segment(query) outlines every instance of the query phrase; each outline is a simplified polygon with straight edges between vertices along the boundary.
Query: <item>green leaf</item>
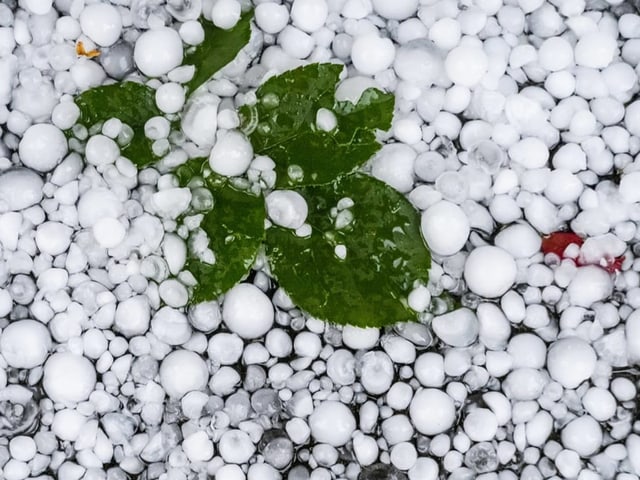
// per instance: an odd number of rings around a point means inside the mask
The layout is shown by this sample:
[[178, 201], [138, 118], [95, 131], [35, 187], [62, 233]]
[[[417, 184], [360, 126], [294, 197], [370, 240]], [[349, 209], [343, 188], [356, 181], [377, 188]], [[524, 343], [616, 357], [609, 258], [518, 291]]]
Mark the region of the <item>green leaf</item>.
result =
[[211, 22], [203, 18], [199, 20], [204, 30], [204, 41], [191, 52], [185, 55], [183, 65], [194, 65], [196, 69], [193, 79], [185, 85], [189, 92], [193, 92], [219, 70], [232, 61], [240, 51], [249, 41], [251, 33], [251, 21], [253, 17], [253, 10], [243, 13], [237, 24], [232, 29], [224, 30], [217, 27]]
[[210, 188], [214, 199], [214, 207], [205, 214], [200, 227], [206, 232], [209, 239], [209, 247], [214, 253], [216, 260], [214, 264], [206, 263], [190, 255], [185, 268], [193, 274], [197, 282], [192, 292], [192, 302], [196, 303], [211, 300], [228, 290], [247, 275], [255, 259], [260, 246], [264, 239], [264, 202], [262, 198], [237, 190], [229, 185], [225, 184]]
[[117, 118], [132, 128], [134, 133], [132, 141], [126, 146], [121, 149], [122, 155], [128, 158], [139, 167], [145, 166], [157, 160], [151, 148], [152, 143], [144, 134], [144, 124], [152, 117], [162, 115], [155, 104], [155, 90], [145, 85], [134, 82], [121, 82], [92, 88], [75, 97], [75, 102], [80, 110], [80, 116], [78, 122], [88, 127], [112, 118]]
[[[352, 172], [378, 151], [381, 146], [375, 136], [376, 129], [385, 130], [390, 129], [394, 107], [394, 96], [375, 89], [367, 89], [356, 104], [346, 101], [339, 102], [335, 100], [335, 89], [343, 68], [342, 64], [313, 64], [295, 69], [269, 79], [256, 91], [258, 102], [252, 106], [244, 105], [240, 110], [244, 130], [248, 133], [255, 152], [272, 158], [276, 164], [277, 187], [321, 184], [335, 180], [339, 175]], [[321, 107], [330, 110], [336, 115], [337, 127], [329, 132], [319, 130], [316, 125], [316, 114]]]
[[[329, 184], [305, 187], [298, 191], [306, 198], [309, 209], [308, 223], [312, 226], [311, 236], [300, 238], [293, 231], [274, 226], [267, 230], [266, 245], [273, 273], [282, 286], [299, 306], [313, 316], [330, 322], [360, 326], [377, 326], [390, 325], [400, 321], [416, 320], [417, 314], [407, 307], [407, 295], [418, 283], [427, 284], [430, 265], [430, 255], [421, 235], [419, 214], [402, 195], [382, 182], [363, 174], [356, 173]], [[353, 202], [353, 206], [342, 211], [336, 216], [338, 201], [349, 197]], [[346, 247], [346, 258], [337, 257], [335, 248], [339, 245]], [[350, 214], [353, 220], [345, 226], [337, 224], [347, 221]]]

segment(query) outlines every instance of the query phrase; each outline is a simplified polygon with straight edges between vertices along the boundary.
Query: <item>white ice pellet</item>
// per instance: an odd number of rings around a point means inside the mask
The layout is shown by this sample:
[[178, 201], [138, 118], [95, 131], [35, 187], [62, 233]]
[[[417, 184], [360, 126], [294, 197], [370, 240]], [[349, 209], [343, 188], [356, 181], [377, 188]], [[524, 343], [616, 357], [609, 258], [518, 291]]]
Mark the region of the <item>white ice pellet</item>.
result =
[[73, 404], [86, 400], [93, 390], [96, 382], [96, 371], [93, 364], [85, 357], [70, 353], [65, 352], [63, 353], [55, 353], [48, 358], [44, 366], [43, 377], [43, 388], [49, 398], [55, 402], [59, 402], [66, 405]]
[[465, 432], [470, 439], [477, 442], [484, 441], [491, 441], [495, 437], [498, 427], [498, 421], [495, 414], [490, 409], [482, 408], [478, 408], [468, 413], [463, 424]]
[[442, 355], [432, 352], [426, 352], [417, 357], [414, 366], [414, 373], [416, 378], [424, 387], [439, 387], [443, 385], [445, 377], [444, 366], [444, 360]]
[[539, 139], [535, 137], [526, 137], [509, 148], [509, 155], [512, 160], [520, 164], [526, 168], [531, 169], [544, 167], [547, 163], [549, 156], [549, 152], [547, 146]]
[[545, 40], [540, 46], [538, 52], [538, 61], [541, 67], [552, 72], [563, 70], [573, 64], [573, 57], [574, 53], [571, 45], [567, 40], [562, 37], [552, 37]]
[[[350, 440], [356, 428], [356, 422], [352, 412], [347, 406], [340, 402], [331, 400], [325, 400], [315, 407], [309, 418], [309, 424], [312, 435], [317, 442], [325, 443], [337, 447], [342, 446]], [[332, 422], [326, 422], [329, 417]]]
[[120, 221], [114, 218], [105, 217], [99, 220], [94, 224], [92, 230], [96, 241], [102, 248], [113, 248], [120, 244], [125, 237], [126, 233], [126, 228]]
[[467, 87], [473, 87], [480, 83], [487, 72], [489, 64], [489, 60], [487, 55], [482, 48], [476, 47], [469, 45], [461, 45], [451, 50], [447, 56], [444, 64], [446, 73], [449, 78], [453, 83]]
[[580, 179], [568, 170], [564, 169], [554, 169], [549, 173], [544, 191], [545, 196], [554, 204], [559, 205], [576, 201], [579, 197], [583, 190], [584, 186]]
[[541, 243], [541, 237], [535, 230], [525, 223], [518, 223], [509, 226], [498, 233], [495, 238], [495, 245], [507, 251], [515, 258], [528, 258], [540, 251]]
[[116, 7], [112, 5], [103, 3], [96, 3], [88, 5], [83, 9], [79, 19], [81, 28], [83, 33], [101, 47], [108, 47], [114, 44], [119, 38], [123, 27], [122, 20], [120, 13]]
[[48, 221], [41, 224], [37, 227], [35, 238], [36, 244], [41, 252], [54, 256], [58, 255], [66, 251], [70, 245], [73, 232], [72, 228], [59, 222]]
[[435, 45], [444, 50], [450, 50], [455, 47], [459, 43], [461, 35], [461, 28], [459, 23], [453, 18], [446, 17], [436, 20], [429, 29], [428, 36], [429, 38]]
[[384, 18], [391, 20], [403, 20], [413, 15], [417, 10], [419, 4], [418, 0], [401, 0], [391, 3], [385, 0], [372, 0], [373, 10], [379, 15]]
[[52, 342], [50, 333], [46, 326], [37, 321], [29, 319], [25, 319], [11, 322], [0, 334], [0, 351], [6, 362], [10, 367], [24, 369], [30, 369], [42, 365], [45, 361], [52, 347]]
[[19, 461], [28, 462], [37, 454], [37, 446], [32, 437], [21, 435], [13, 438], [9, 441], [9, 452], [13, 458]]
[[214, 447], [213, 443], [205, 431], [201, 430], [193, 433], [185, 438], [182, 443], [182, 448], [188, 459], [192, 462], [205, 462], [211, 459], [214, 453]]
[[123, 207], [122, 203], [113, 191], [103, 187], [89, 189], [81, 195], [78, 204], [78, 220], [81, 226], [88, 228], [93, 226], [96, 222], [105, 217], [116, 218], [120, 216], [123, 211]]
[[185, 314], [169, 306], [164, 306], [155, 313], [151, 321], [151, 330], [156, 337], [161, 341], [169, 345], [180, 345], [186, 343], [191, 336], [192, 331]]
[[413, 187], [414, 181], [413, 176], [416, 153], [414, 149], [404, 143], [386, 144], [371, 161], [371, 172], [374, 177], [388, 184], [400, 192], [405, 193], [410, 191]]
[[430, 249], [436, 254], [446, 256], [455, 254], [463, 248], [468, 238], [470, 230], [470, 222], [463, 210], [458, 206], [453, 203], [444, 200], [434, 204], [430, 207], [422, 214], [421, 223], [421, 231]]
[[6, 204], [11, 211], [22, 210], [38, 203], [43, 198], [43, 192], [42, 190], [44, 183], [41, 177], [34, 171], [24, 168], [12, 168], [0, 173], [0, 200]]
[[241, 4], [236, 0], [217, 0], [214, 4], [211, 11], [211, 19], [214, 25], [224, 30], [228, 30], [234, 27], [240, 19], [241, 13]]
[[72, 127], [77, 121], [80, 115], [80, 108], [73, 102], [61, 102], [52, 110], [52, 123], [61, 130], [66, 130]]
[[226, 293], [223, 305], [222, 314], [222, 318], [227, 328], [241, 337], [247, 339], [253, 339], [258, 338], [266, 334], [272, 326], [274, 319], [274, 313], [272, 304], [269, 298], [259, 289], [251, 284], [244, 283], [237, 285]]
[[187, 303], [189, 298], [187, 289], [182, 283], [175, 279], [168, 279], [159, 284], [158, 292], [161, 299], [164, 303], [171, 307], [177, 308], [184, 307]]
[[591, 377], [595, 370], [597, 358], [595, 351], [587, 342], [577, 337], [568, 337], [555, 341], [548, 350], [547, 359], [547, 368], [552, 378], [561, 384], [566, 388], [576, 388], [585, 380]]
[[348, 347], [354, 350], [367, 350], [372, 348], [377, 344], [380, 334], [379, 329], [374, 327], [363, 328], [361, 327], [346, 325], [343, 329], [342, 335], [344, 344]]
[[214, 172], [224, 176], [236, 176], [241, 175], [248, 169], [250, 164], [253, 159], [253, 150], [251, 144], [243, 134], [235, 130], [231, 130], [221, 134], [212, 149], [209, 158], [209, 165]]
[[193, 352], [185, 350], [175, 350], [164, 358], [159, 370], [160, 380], [162, 387], [167, 394], [174, 399], [178, 399], [184, 396], [187, 392], [201, 390], [206, 386], [209, 379], [209, 374], [207, 366], [201, 356]]
[[119, 303], [116, 309], [114, 324], [117, 330], [127, 337], [132, 337], [145, 334], [149, 328], [150, 316], [150, 307], [148, 301], [144, 296], [138, 295], [127, 299]]
[[536, 369], [526, 368], [518, 368], [509, 373], [503, 383], [503, 391], [507, 397], [513, 400], [517, 400], [526, 401], [538, 399], [548, 382], [548, 375]]
[[272, 222], [277, 225], [285, 228], [294, 229], [298, 229], [305, 223], [308, 212], [308, 206], [303, 196], [296, 192], [291, 190], [276, 190], [267, 195], [265, 200], [267, 213]]
[[603, 68], [608, 66], [614, 58], [617, 48], [616, 39], [607, 33], [599, 31], [587, 33], [579, 38], [574, 50], [576, 64], [586, 67], [593, 68]]
[[255, 452], [255, 446], [251, 440], [250, 436], [244, 431], [236, 429], [230, 429], [223, 433], [218, 444], [218, 451], [223, 460], [228, 463], [238, 464], [242, 464], [247, 462]]
[[594, 418], [598, 421], [603, 422], [607, 421], [614, 416], [617, 408], [617, 403], [615, 398], [607, 389], [596, 387], [591, 387], [585, 393], [582, 398], [582, 403], [586, 411]]
[[360, 432], [357, 432], [353, 440], [353, 450], [356, 458], [361, 465], [366, 466], [371, 465], [378, 458], [379, 448], [374, 437], [364, 435]]
[[326, 0], [294, 0], [292, 5], [290, 14], [292, 22], [295, 26], [308, 33], [312, 33], [323, 27], [327, 18], [329, 10]]
[[54, 125], [41, 123], [29, 127], [24, 134], [20, 142], [18, 152], [21, 160], [24, 165], [34, 170], [41, 172], [48, 172], [57, 166], [68, 152], [68, 148], [67, 141], [62, 131]]
[[435, 317], [432, 322], [432, 327], [434, 332], [442, 341], [448, 345], [456, 347], [465, 347], [471, 345], [477, 338], [479, 329], [477, 317], [472, 310], [465, 308], [461, 308], [451, 312], [441, 315]]
[[354, 67], [360, 72], [366, 75], [374, 75], [390, 67], [394, 61], [396, 50], [391, 40], [387, 38], [382, 38], [375, 34], [371, 33], [364, 35], [360, 35], [354, 39], [351, 52], [351, 57]]
[[430, 388], [418, 390], [415, 394], [410, 406], [409, 412], [412, 422], [418, 431], [422, 434], [432, 436], [446, 431], [453, 426], [456, 416], [456, 409], [452, 398], [441, 390]]
[[185, 104], [185, 94], [184, 87], [177, 83], [169, 82], [160, 86], [156, 91], [155, 96], [156, 104], [162, 112], [171, 114], [179, 112]]
[[499, 307], [491, 303], [481, 303], [478, 307], [476, 312], [478, 323], [478, 333], [480, 342], [485, 345], [488, 349], [495, 350], [500, 350], [504, 349], [511, 334], [511, 327], [506, 317]]
[[386, 353], [379, 351], [369, 351], [361, 358], [360, 375], [360, 381], [365, 390], [370, 394], [377, 395], [384, 393], [388, 390], [393, 380], [394, 372], [393, 362]]
[[589, 307], [594, 303], [609, 297], [613, 288], [613, 283], [609, 274], [607, 271], [599, 267], [590, 265], [578, 268], [575, 275], [567, 287], [567, 291], [570, 300], [573, 305], [585, 307]]
[[166, 74], [173, 69], [180, 65], [183, 59], [183, 48], [182, 41], [178, 33], [174, 29], [167, 27], [160, 27], [147, 30], [137, 38], [134, 50], [134, 58], [136, 65], [142, 73], [150, 77], [158, 77]]
[[289, 13], [287, 7], [273, 2], [264, 2], [257, 5], [255, 9], [255, 17], [256, 23], [261, 30], [269, 34], [276, 34], [286, 27], [289, 17]]
[[[512, 337], [509, 342], [507, 349], [513, 360], [512, 364], [514, 368], [542, 368], [546, 362], [547, 350], [546, 345], [542, 339], [531, 333], [522, 333]], [[526, 351], [527, 355], [520, 354]]]
[[592, 455], [600, 449], [602, 444], [603, 436], [602, 430], [598, 422], [592, 417], [588, 415], [584, 415], [574, 419], [565, 426], [561, 433], [562, 444], [567, 448], [576, 452], [582, 457], [588, 457]]
[[505, 250], [498, 247], [490, 246], [482, 246], [473, 250], [466, 261], [464, 271], [464, 277], [469, 289], [473, 292], [481, 296], [489, 298], [493, 298], [501, 296], [512, 286], [516, 279], [517, 271], [516, 263], [512, 255]]

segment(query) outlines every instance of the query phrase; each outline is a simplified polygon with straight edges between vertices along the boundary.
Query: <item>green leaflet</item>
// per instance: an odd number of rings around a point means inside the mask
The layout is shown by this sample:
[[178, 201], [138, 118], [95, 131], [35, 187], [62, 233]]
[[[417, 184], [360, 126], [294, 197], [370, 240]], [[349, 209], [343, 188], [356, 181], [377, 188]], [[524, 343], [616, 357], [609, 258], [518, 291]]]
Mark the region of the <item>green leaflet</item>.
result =
[[206, 213], [200, 226], [209, 236], [209, 247], [214, 253], [217, 261], [213, 264], [205, 263], [195, 258], [191, 252], [185, 268], [193, 274], [198, 283], [193, 289], [191, 301], [197, 303], [214, 299], [243, 279], [248, 273], [255, 259], [260, 246], [264, 239], [264, 224], [265, 214], [263, 198], [237, 190], [226, 183], [218, 184], [208, 183], [207, 187], [213, 195], [214, 207]]
[[251, 31], [251, 21], [253, 17], [253, 11], [248, 11], [243, 14], [236, 26], [229, 30], [223, 30], [201, 17], [199, 21], [203, 26], [205, 34], [204, 41], [191, 52], [186, 55], [183, 61], [183, 65], [194, 65], [196, 68], [194, 76], [186, 86], [190, 93], [194, 91], [225, 65], [232, 61], [244, 46], [249, 42]]
[[78, 122], [88, 127], [112, 118], [117, 118], [132, 128], [134, 132], [133, 140], [126, 146], [121, 149], [122, 155], [128, 158], [139, 167], [147, 166], [156, 160], [151, 147], [152, 143], [144, 134], [144, 125], [149, 118], [161, 115], [155, 104], [155, 90], [145, 85], [133, 82], [123, 82], [91, 88], [75, 97], [75, 102], [80, 109], [80, 117]]
[[[394, 106], [394, 96], [375, 89], [367, 89], [356, 104], [335, 101], [334, 92], [344, 66], [326, 63], [307, 65], [268, 79], [256, 92], [258, 101], [256, 105], [241, 107], [240, 112], [244, 129], [248, 134], [256, 154], [267, 155], [276, 163], [277, 187], [323, 184], [332, 181], [342, 174], [351, 172], [368, 160], [381, 146], [375, 136], [376, 129], [385, 130], [390, 129]], [[328, 133], [316, 127], [316, 114], [321, 107], [330, 110], [336, 115], [337, 127]]]
[[[421, 236], [419, 214], [402, 195], [384, 183], [363, 174], [351, 174], [329, 184], [305, 187], [298, 191], [306, 198], [309, 209], [308, 223], [313, 227], [311, 237], [298, 238], [293, 231], [273, 226], [267, 230], [266, 247], [273, 273], [281, 285], [301, 308], [317, 318], [336, 323], [360, 326], [380, 326], [416, 319], [417, 314], [408, 308], [406, 298], [416, 283], [427, 284], [430, 265], [430, 255]], [[338, 202], [346, 196], [355, 202], [347, 214], [330, 215]], [[338, 244], [346, 246], [346, 258], [339, 259], [334, 249]], [[353, 221], [337, 229], [338, 224], [347, 220], [350, 214]]]

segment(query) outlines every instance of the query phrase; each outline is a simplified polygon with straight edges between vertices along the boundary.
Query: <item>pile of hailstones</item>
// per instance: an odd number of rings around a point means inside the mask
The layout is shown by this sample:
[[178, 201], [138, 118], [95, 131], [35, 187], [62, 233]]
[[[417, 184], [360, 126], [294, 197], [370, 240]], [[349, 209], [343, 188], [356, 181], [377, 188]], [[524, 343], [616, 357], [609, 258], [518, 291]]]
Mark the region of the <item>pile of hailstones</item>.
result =
[[[178, 188], [168, 168], [210, 148], [180, 135], [169, 135], [168, 121], [185, 103], [180, 83], [188, 80], [189, 70], [179, 67], [184, 46], [203, 41], [196, 19], [202, 9], [225, 29], [237, 22], [240, 6], [236, 0], [90, 3], [65, 0], [9, 0], [0, 4], [0, 200], [0, 284], [0, 465], [4, 479], [115, 480], [137, 478], [176, 480], [213, 476], [217, 480], [437, 479], [639, 478], [640, 437], [637, 433], [635, 365], [640, 359], [640, 263], [634, 260], [640, 197], [640, 174], [633, 157], [640, 149], [640, 102], [634, 102], [640, 53], [640, 18], [629, 3], [536, 0], [457, 2], [405, 0], [295, 0], [291, 3], [259, 2], [251, 47], [263, 55], [254, 66], [243, 53], [207, 90], [222, 98], [218, 118], [221, 129], [238, 126], [231, 108], [245, 86], [305, 60], [344, 60], [351, 76], [397, 93], [397, 110], [390, 143], [371, 161], [371, 172], [405, 194], [424, 213], [422, 231], [434, 254], [432, 295], [443, 288], [462, 294], [465, 307], [433, 318], [432, 324], [410, 323], [386, 330], [335, 327], [304, 316], [256, 263], [252, 279], [229, 290], [223, 301], [188, 306], [184, 239], [197, 224], [179, 225], [176, 220], [193, 202], [191, 190]], [[61, 131], [72, 127], [78, 115], [71, 95], [111, 78], [135, 77], [134, 66], [149, 76], [168, 78], [169, 82], [151, 81], [158, 90], [158, 106], [168, 117], [155, 119], [144, 129], [158, 151], [172, 150], [157, 167], [140, 170], [118, 154], [123, 125], [115, 118], [90, 133], [77, 127], [69, 144]], [[589, 239], [558, 254], [542, 255], [540, 237], [567, 226]], [[103, 51], [95, 60], [75, 55], [76, 41]], [[408, 299], [418, 311], [429, 307], [428, 293]], [[623, 255], [622, 270], [611, 274], [603, 266]], [[260, 177], [259, 168], [249, 163], [247, 176]]]

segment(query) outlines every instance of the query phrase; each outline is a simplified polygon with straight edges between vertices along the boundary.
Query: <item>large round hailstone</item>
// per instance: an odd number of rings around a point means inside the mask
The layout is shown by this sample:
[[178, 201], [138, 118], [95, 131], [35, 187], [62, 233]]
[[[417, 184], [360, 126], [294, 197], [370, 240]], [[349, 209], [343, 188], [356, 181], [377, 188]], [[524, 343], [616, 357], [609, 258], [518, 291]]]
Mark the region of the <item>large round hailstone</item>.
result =
[[224, 176], [238, 176], [244, 174], [248, 168], [253, 158], [253, 149], [250, 142], [241, 132], [234, 130], [230, 130], [221, 135], [216, 142], [211, 151], [209, 158], [209, 165], [214, 172]]
[[577, 337], [567, 337], [554, 342], [548, 350], [547, 357], [547, 368], [551, 377], [567, 389], [573, 389], [577, 387], [584, 381], [591, 377], [595, 370], [597, 358], [596, 353], [589, 343]]
[[291, 190], [277, 190], [270, 193], [265, 199], [267, 214], [273, 223], [284, 228], [295, 229], [302, 227], [308, 215], [308, 206], [303, 196], [296, 192]]
[[85, 6], [80, 15], [80, 25], [83, 33], [100, 46], [105, 47], [111, 46], [119, 39], [122, 29], [122, 19], [118, 10], [113, 5], [102, 3], [97, 3]]
[[158, 77], [166, 74], [181, 64], [183, 57], [183, 48], [182, 41], [179, 34], [174, 30], [168, 27], [161, 27], [149, 30], [145, 32], [137, 39], [134, 50], [134, 60], [139, 70], [146, 75], [150, 77]]
[[274, 312], [272, 303], [267, 295], [254, 285], [246, 283], [242, 283], [237, 285], [227, 292], [225, 296], [222, 311], [222, 317], [225, 324], [229, 330], [237, 334], [244, 339], [253, 339], [258, 338], [266, 334], [270, 329], [273, 323], [274, 317]]
[[11, 322], [2, 332], [0, 339], [0, 352], [10, 367], [16, 368], [29, 369], [42, 365], [46, 360], [52, 345], [52, 341], [49, 331], [46, 326], [37, 321], [28, 319]]
[[174, 399], [180, 399], [187, 393], [193, 391], [198, 391], [204, 389], [207, 384], [209, 377], [207, 365], [200, 355], [188, 350], [176, 350], [166, 356], [161, 365], [159, 372], [161, 385], [167, 394]]
[[561, 433], [561, 439], [564, 446], [568, 449], [573, 450], [578, 453], [581, 457], [589, 457], [598, 451], [602, 447], [603, 434], [600, 425], [594, 418], [589, 415], [584, 415], [574, 419], [565, 426]]
[[455, 84], [471, 88], [479, 84], [486, 73], [487, 73], [489, 64], [487, 55], [482, 48], [465, 45], [461, 45], [451, 50], [448, 54], [445, 60], [445, 71], [450, 80]]
[[123, 212], [123, 206], [121, 201], [111, 189], [99, 187], [91, 189], [82, 194], [78, 203], [78, 219], [81, 226], [85, 228], [93, 227], [98, 221], [104, 218], [118, 218]]
[[52, 124], [36, 124], [29, 127], [25, 132], [19, 144], [18, 152], [21, 162], [26, 166], [34, 170], [41, 172], [47, 172], [56, 167], [68, 152], [68, 146], [66, 138], [61, 130]]
[[452, 255], [460, 251], [464, 246], [468, 238], [470, 231], [470, 223], [465, 213], [459, 206], [444, 200], [436, 203], [431, 206], [422, 214], [421, 221], [421, 230], [424, 238], [431, 251], [437, 255], [446, 256]]
[[327, 400], [320, 403], [309, 417], [309, 425], [311, 430], [311, 434], [317, 442], [324, 443], [337, 447], [345, 445], [350, 439], [356, 428], [356, 422], [353, 414], [347, 406], [338, 401]]
[[375, 12], [382, 17], [391, 20], [403, 20], [408, 18], [416, 13], [419, 5], [419, 0], [373, 0], [372, 4]]
[[574, 51], [575, 59], [576, 64], [581, 66], [598, 69], [607, 67], [612, 61], [616, 53], [617, 47], [615, 36], [599, 31], [595, 31], [584, 34], [575, 45]]
[[578, 268], [576, 273], [567, 288], [569, 299], [572, 305], [588, 308], [594, 303], [605, 299], [611, 295], [613, 288], [613, 283], [610, 274], [604, 269], [594, 265], [588, 265]]
[[43, 386], [46, 393], [52, 401], [67, 404], [73, 404], [86, 400], [94, 389], [96, 381], [96, 372], [94, 366], [86, 357], [66, 352], [52, 354], [44, 365], [43, 382]]
[[495, 298], [501, 296], [509, 290], [516, 280], [517, 270], [516, 262], [511, 254], [501, 248], [493, 246], [482, 246], [473, 250], [468, 257], [464, 269], [464, 277], [469, 289], [474, 293], [485, 298]]
[[444, 432], [450, 429], [454, 424], [456, 417], [456, 411], [453, 399], [441, 390], [432, 388], [420, 389], [414, 396], [409, 407], [409, 412], [411, 420], [414, 425], [419, 432], [425, 435], [436, 435]]
[[41, 177], [35, 171], [24, 168], [12, 168], [0, 173], [0, 201], [8, 206], [9, 210], [15, 211], [24, 209], [39, 203], [43, 197], [43, 190], [44, 183]]

